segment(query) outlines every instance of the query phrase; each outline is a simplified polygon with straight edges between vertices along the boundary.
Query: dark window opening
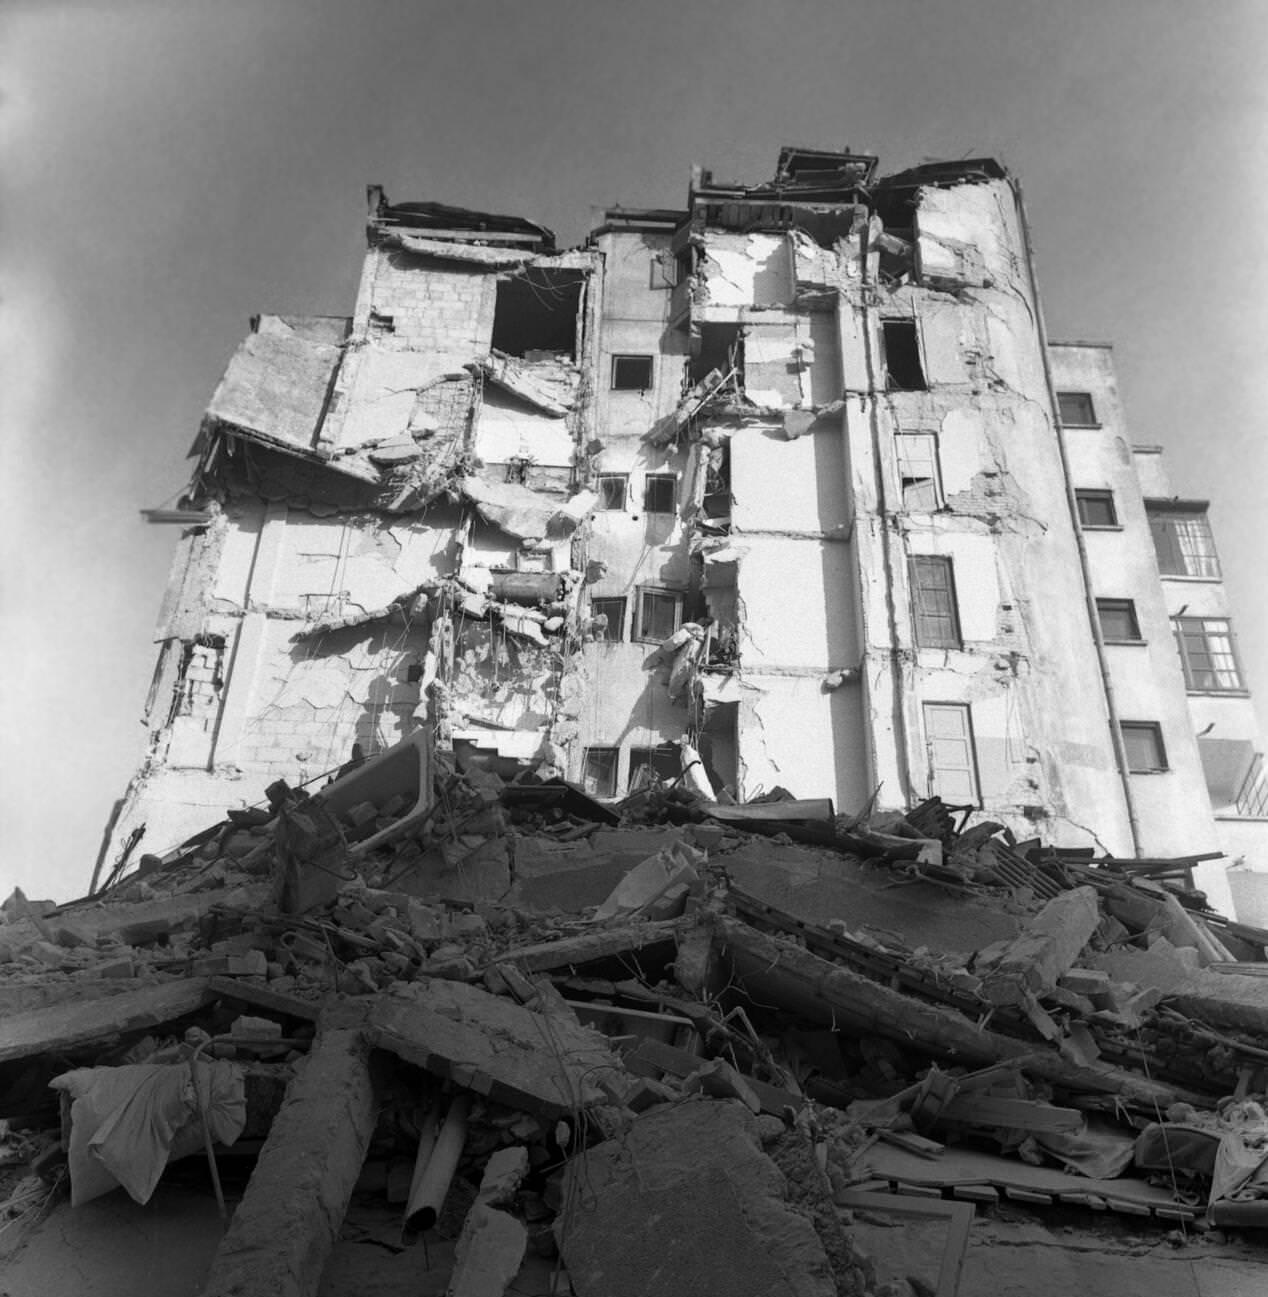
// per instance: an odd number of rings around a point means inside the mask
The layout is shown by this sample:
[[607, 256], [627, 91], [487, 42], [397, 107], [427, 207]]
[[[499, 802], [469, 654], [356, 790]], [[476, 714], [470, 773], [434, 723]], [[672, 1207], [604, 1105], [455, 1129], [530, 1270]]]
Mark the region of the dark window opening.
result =
[[676, 284], [681, 284], [687, 281], [695, 271], [695, 252], [689, 245], [678, 252], [675, 259]]
[[930, 648], [960, 648], [962, 643], [956, 604], [952, 560], [946, 557], [934, 556], [911, 556], [909, 560], [909, 575], [913, 603], [916, 646]]
[[1151, 773], [1168, 769], [1161, 728], [1157, 722], [1146, 722], [1122, 721], [1120, 728], [1126, 751], [1129, 773]]
[[673, 635], [679, 627], [682, 607], [682, 594], [678, 592], [658, 590], [642, 590], [640, 594], [637, 639], [659, 643]]
[[648, 391], [653, 385], [653, 373], [654, 361], [651, 355], [617, 355], [612, 357], [612, 369], [611, 386], [612, 390], [633, 391]]
[[623, 511], [626, 507], [628, 488], [628, 474], [599, 474], [597, 481], [597, 489], [599, 497], [599, 509], [606, 511]]
[[653, 782], [653, 778], [666, 782], [674, 782], [682, 774], [680, 749], [675, 745], [662, 745], [654, 748], [632, 750], [630, 757], [629, 788], [633, 790]]
[[1097, 614], [1102, 636], [1108, 641], [1135, 643], [1143, 643], [1133, 601], [1122, 599], [1096, 599]]
[[676, 507], [676, 476], [672, 474], [647, 474], [645, 478], [643, 502], [643, 508], [645, 513], [673, 514]]
[[371, 309], [368, 319], [368, 331], [371, 336], [382, 336], [389, 335], [395, 332], [395, 323], [393, 315], [381, 313]]
[[498, 281], [491, 347], [508, 355], [529, 358], [534, 351], [562, 354], [575, 358], [578, 322], [584, 276], [574, 272], [532, 269], [515, 276]]
[[603, 623], [594, 625], [594, 633], [597, 640], [612, 642], [624, 641], [625, 635], [625, 621], [626, 601], [624, 597], [604, 597], [591, 599], [591, 611], [593, 619], [603, 619]]
[[1177, 617], [1174, 621], [1175, 634], [1188, 690], [1206, 692], [1241, 692], [1245, 689], [1235, 651], [1230, 621], [1221, 618]]
[[714, 519], [728, 519], [732, 509], [730, 443], [728, 439], [709, 451], [706, 463], [706, 475], [703, 506], [705, 516]]
[[1118, 527], [1118, 522], [1112, 492], [1105, 490], [1077, 490], [1075, 494], [1080, 524], [1085, 528], [1106, 527]]
[[927, 390], [927, 384], [922, 368], [916, 324], [914, 319], [882, 322], [883, 346], [887, 391], [918, 391]]
[[724, 381], [735, 370], [737, 384], [742, 390], [744, 374], [744, 338], [742, 326], [731, 324], [703, 324], [700, 330], [699, 350], [692, 358], [689, 373], [690, 382], [693, 386], [706, 378], [712, 371], [717, 370]]
[[1161, 509], [1146, 505], [1160, 573], [1165, 576], [1183, 576], [1219, 580], [1221, 575], [1219, 562], [1208, 520], [1203, 507]]
[[596, 797], [614, 797], [616, 793], [618, 767], [619, 749], [612, 747], [590, 747], [585, 750], [583, 761], [582, 784], [586, 793]]
[[1099, 427], [1090, 393], [1085, 392], [1057, 392], [1060, 422], [1067, 427]]

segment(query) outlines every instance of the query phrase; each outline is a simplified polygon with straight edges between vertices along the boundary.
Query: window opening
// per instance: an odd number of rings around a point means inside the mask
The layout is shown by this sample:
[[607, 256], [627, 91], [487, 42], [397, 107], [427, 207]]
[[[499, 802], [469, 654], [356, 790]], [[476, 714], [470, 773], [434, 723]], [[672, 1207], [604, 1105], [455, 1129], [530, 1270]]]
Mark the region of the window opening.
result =
[[612, 747], [596, 747], [587, 747], [584, 752], [582, 782], [584, 791], [591, 796], [600, 797], [612, 797], [616, 795], [619, 749]]
[[665, 782], [672, 782], [681, 776], [681, 754], [677, 745], [667, 744], [653, 748], [632, 750], [630, 756], [629, 788], [633, 790], [651, 783], [653, 777]]
[[1175, 635], [1181, 658], [1187, 689], [1191, 691], [1243, 691], [1245, 687], [1242, 681], [1235, 652], [1230, 622], [1226, 619], [1191, 617], [1174, 618]]
[[933, 512], [942, 505], [942, 495], [936, 435], [923, 433], [899, 433], [896, 440], [903, 504], [906, 511]]
[[624, 597], [591, 598], [591, 608], [592, 618], [604, 618], [604, 624], [594, 626], [594, 632], [596, 640], [611, 642], [623, 641], [625, 637], [625, 621], [626, 601]]
[[1150, 525], [1161, 574], [1219, 580], [1221, 574], [1212, 534], [1204, 508], [1180, 509], [1158, 509], [1147, 505]]
[[1086, 392], [1057, 392], [1060, 423], [1066, 427], [1099, 427], [1091, 395]]
[[1077, 490], [1075, 494], [1080, 524], [1085, 528], [1108, 527], [1118, 527], [1118, 522], [1112, 492], [1107, 490]]
[[1106, 641], [1139, 643], [1143, 642], [1140, 632], [1133, 601], [1121, 599], [1096, 599], [1096, 609], [1102, 635]]
[[585, 276], [576, 272], [533, 268], [498, 280], [491, 344], [494, 349], [512, 356], [530, 358], [530, 352], [548, 352], [575, 358], [581, 297]]
[[599, 509], [605, 511], [623, 511], [626, 507], [629, 479], [627, 474], [605, 474], [598, 475], [597, 483], [599, 498]]
[[1149, 773], [1168, 770], [1160, 723], [1151, 722], [1122, 721], [1119, 726], [1126, 751], [1129, 773]]
[[676, 507], [676, 476], [672, 474], [646, 474], [644, 486], [643, 507], [645, 513], [673, 514]]
[[706, 462], [703, 508], [705, 516], [711, 519], [728, 519], [732, 511], [730, 438], [709, 450]]
[[644, 589], [640, 593], [637, 639], [659, 643], [673, 635], [678, 628], [681, 620], [682, 596], [680, 592]]
[[951, 805], [980, 805], [981, 798], [970, 707], [966, 704], [924, 703], [923, 708], [929, 770], [929, 794], [938, 796]]
[[930, 648], [960, 648], [962, 643], [956, 603], [952, 559], [940, 556], [911, 556], [907, 562], [913, 603], [916, 646]]
[[689, 382], [693, 386], [701, 382], [716, 369], [724, 380], [734, 371], [736, 375], [733, 383], [739, 390], [743, 390], [744, 364], [744, 335], [743, 326], [734, 324], [705, 324], [700, 327], [699, 350], [692, 358], [689, 369]]
[[649, 391], [653, 385], [653, 357], [649, 355], [614, 355], [612, 361], [611, 390], [634, 391]]
[[894, 320], [882, 322], [882, 337], [887, 391], [916, 391], [927, 390], [927, 384], [922, 367], [915, 320]]

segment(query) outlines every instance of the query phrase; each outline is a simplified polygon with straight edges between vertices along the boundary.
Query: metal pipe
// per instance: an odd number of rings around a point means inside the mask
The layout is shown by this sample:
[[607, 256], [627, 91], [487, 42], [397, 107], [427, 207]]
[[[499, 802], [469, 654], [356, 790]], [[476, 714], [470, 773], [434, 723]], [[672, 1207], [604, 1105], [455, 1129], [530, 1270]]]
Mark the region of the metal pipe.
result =
[[408, 1232], [410, 1216], [414, 1212], [425, 1178], [425, 1173], [436, 1145], [440, 1127], [438, 1110], [433, 1107], [427, 1114], [420, 1132], [419, 1141], [410, 1188], [408, 1192], [402, 1233]]
[[428, 1230], [435, 1225], [463, 1150], [467, 1132], [467, 1120], [471, 1104], [470, 1096], [462, 1093], [453, 1099], [433, 1148], [420, 1177], [412, 1185], [402, 1232], [407, 1236]]
[[1109, 718], [1111, 741], [1127, 814], [1133, 854], [1137, 857], [1143, 856], [1139, 822], [1131, 787], [1127, 757], [1115, 695], [1093, 591], [1086, 546], [1079, 520], [1078, 507], [1050, 362], [1047, 333], [1037, 286], [1030, 231], [1020, 180], [1010, 176], [1009, 183], [1013, 193], [1021, 231], [1031, 300], [1040, 347], [1044, 376], [1066, 492], [1067, 504], [1074, 532], [1085, 599], [1085, 606], [1091, 629]]

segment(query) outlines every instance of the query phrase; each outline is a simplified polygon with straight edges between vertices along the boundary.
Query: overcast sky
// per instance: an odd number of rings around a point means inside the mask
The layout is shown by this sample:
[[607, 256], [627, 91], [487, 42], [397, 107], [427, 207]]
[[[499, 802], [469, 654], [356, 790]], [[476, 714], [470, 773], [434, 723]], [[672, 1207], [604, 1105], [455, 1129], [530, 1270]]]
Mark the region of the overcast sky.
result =
[[527, 216], [578, 242], [598, 205], [681, 206], [694, 161], [729, 179], [766, 179], [782, 142], [879, 152], [885, 172], [928, 159], [994, 154], [1024, 180], [1052, 337], [1113, 341], [1134, 441], [1164, 444], [1179, 493], [1209, 499], [1251, 685], [1268, 698], [1268, 617], [1264, 597], [1265, 376], [1268, 192], [1265, 184], [1268, 4], [1258, 0], [785, 0], [781, 4], [736, 0], [537, 0], [533, 3], [310, 0], [6, 3], [0, 7], [0, 171], [3, 187], [0, 340], [0, 536], [4, 549], [0, 690], [0, 888], [65, 899], [86, 890], [106, 818], [141, 756], [141, 713], [155, 658], [152, 633], [176, 533], [141, 523], [136, 510], [170, 501], [187, 480], [185, 456], [217, 379], [255, 312], [350, 314], [363, 245], [364, 185], [380, 181], [394, 200], [431, 199]]

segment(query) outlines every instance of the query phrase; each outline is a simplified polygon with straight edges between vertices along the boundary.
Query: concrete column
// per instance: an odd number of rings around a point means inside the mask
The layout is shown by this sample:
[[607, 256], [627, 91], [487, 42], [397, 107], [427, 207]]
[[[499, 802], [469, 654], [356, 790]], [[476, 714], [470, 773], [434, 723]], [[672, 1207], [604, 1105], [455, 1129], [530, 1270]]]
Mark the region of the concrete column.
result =
[[339, 1029], [322, 1032], [300, 1074], [292, 1081], [248, 1185], [215, 1258], [203, 1297], [312, 1297], [318, 1290], [323, 1269], [336, 1238], [373, 1132], [377, 1113], [365, 1042], [359, 1029]]

